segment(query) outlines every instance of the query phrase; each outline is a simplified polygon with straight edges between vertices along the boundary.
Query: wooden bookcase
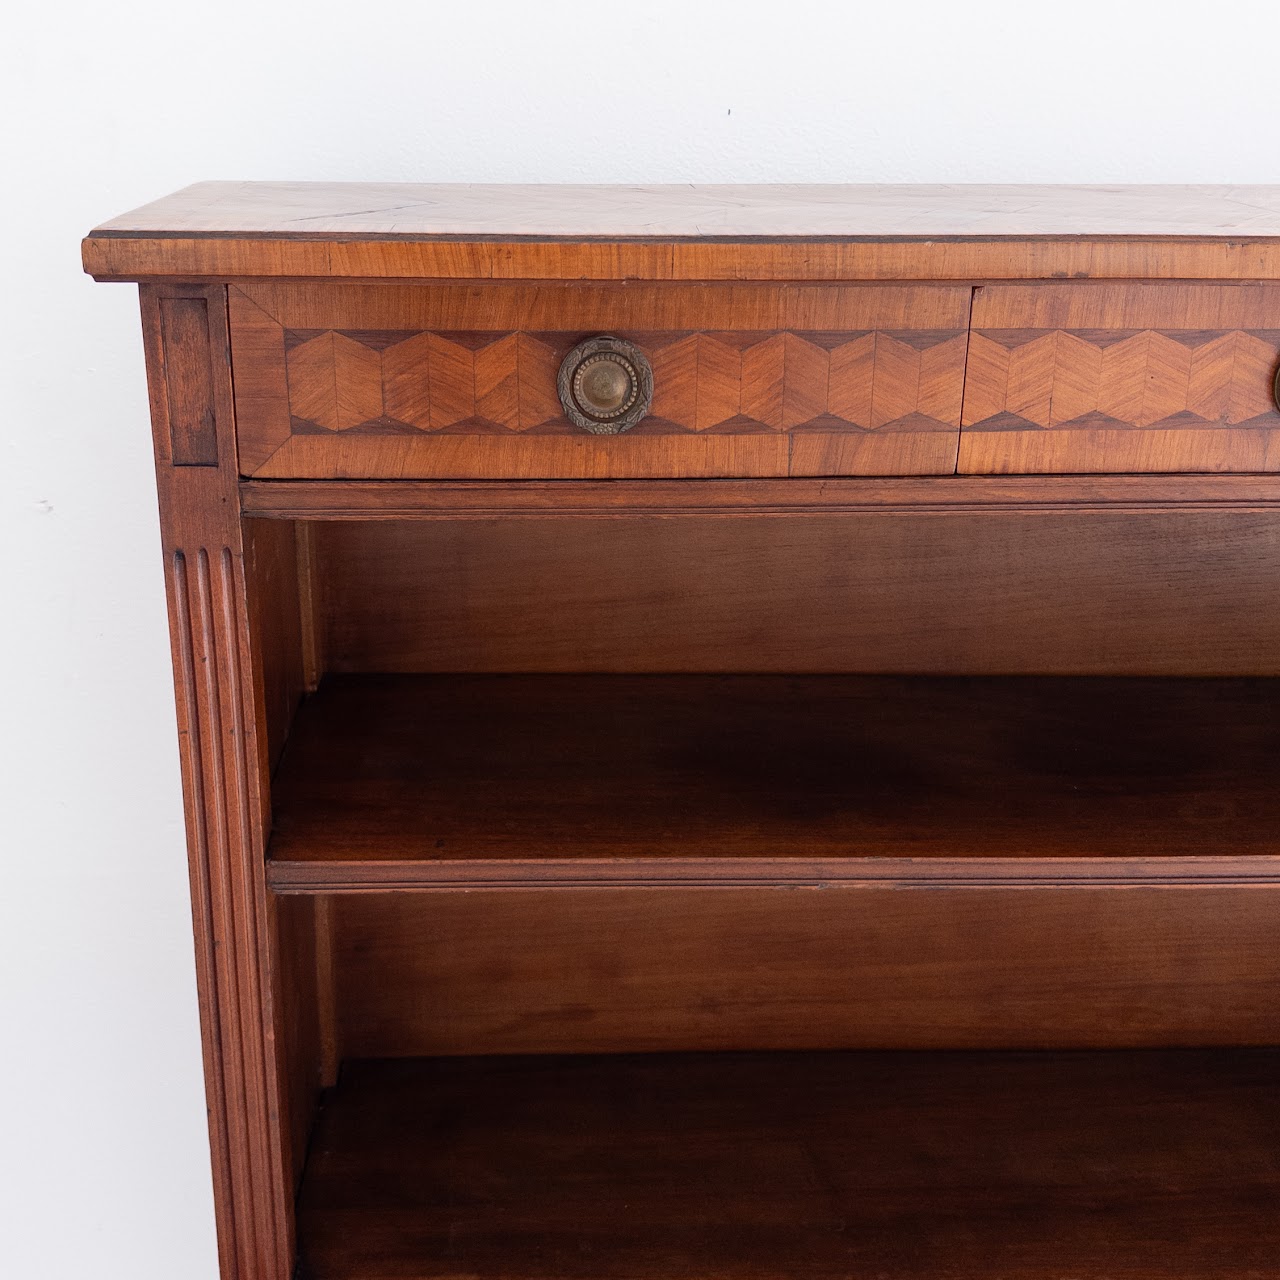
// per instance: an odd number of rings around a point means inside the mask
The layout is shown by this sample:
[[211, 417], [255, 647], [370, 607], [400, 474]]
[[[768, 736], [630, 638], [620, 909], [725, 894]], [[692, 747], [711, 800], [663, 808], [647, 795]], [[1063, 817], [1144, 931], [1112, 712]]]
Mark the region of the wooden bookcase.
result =
[[[1251, 1280], [1280, 1276], [1280, 477], [1280, 188], [515, 188], [213, 183], [192, 188], [96, 229], [83, 244], [88, 272], [140, 284], [173, 640], [220, 1250], [224, 1280], [665, 1280], [769, 1278]], [[585, 384], [588, 358], [610, 360], [599, 388]]]

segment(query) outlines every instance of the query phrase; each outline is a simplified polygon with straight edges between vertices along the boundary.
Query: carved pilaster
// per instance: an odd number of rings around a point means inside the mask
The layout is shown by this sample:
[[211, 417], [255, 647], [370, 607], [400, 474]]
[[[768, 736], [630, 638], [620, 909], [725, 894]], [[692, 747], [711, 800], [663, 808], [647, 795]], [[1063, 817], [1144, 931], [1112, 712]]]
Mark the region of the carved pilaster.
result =
[[287, 1280], [291, 1266], [290, 1200], [281, 1164], [280, 1111], [271, 1027], [267, 902], [263, 871], [266, 812], [266, 768], [251, 656], [237, 484], [224, 288], [168, 285], [141, 288], [155, 442], [182, 765], [220, 1258], [224, 1280]]

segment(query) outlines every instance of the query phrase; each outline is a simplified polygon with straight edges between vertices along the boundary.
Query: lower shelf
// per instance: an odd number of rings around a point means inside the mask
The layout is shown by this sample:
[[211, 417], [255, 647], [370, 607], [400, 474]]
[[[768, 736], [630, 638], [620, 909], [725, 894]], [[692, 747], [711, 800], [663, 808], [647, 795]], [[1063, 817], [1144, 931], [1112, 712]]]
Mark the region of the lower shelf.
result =
[[302, 1274], [310, 1280], [497, 1280], [829, 1277], [888, 1280], [1271, 1280], [1280, 1275], [1280, 1050], [1040, 1053], [850, 1053], [456, 1058], [350, 1062], [320, 1113], [299, 1203]]

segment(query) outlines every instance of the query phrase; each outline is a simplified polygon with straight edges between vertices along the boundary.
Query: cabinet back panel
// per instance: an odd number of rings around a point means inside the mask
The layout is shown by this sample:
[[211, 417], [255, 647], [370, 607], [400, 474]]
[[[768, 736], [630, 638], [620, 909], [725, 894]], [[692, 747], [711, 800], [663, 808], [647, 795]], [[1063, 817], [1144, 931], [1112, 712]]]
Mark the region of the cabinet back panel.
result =
[[317, 578], [323, 596], [329, 668], [349, 672], [834, 672], [972, 674], [1280, 675], [1280, 515], [1197, 511], [1081, 514], [874, 514], [842, 518], [424, 522], [338, 522], [316, 526]]
[[1280, 893], [1271, 887], [980, 889], [943, 892], [881, 888], [806, 890], [755, 889], [354, 896], [334, 900], [337, 1041], [344, 1056], [687, 1050], [882, 1048], [1071, 1048], [1280, 1043], [1280, 950], [1275, 945]]

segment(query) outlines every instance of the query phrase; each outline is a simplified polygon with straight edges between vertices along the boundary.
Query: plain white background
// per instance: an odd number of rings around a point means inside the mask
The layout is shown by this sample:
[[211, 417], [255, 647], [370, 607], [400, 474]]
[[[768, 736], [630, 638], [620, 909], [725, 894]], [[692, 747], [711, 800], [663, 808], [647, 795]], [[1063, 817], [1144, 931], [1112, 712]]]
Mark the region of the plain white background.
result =
[[798, 181], [1280, 182], [1280, 10], [1272, 1], [978, 0], [950, 3], [667, 2], [309, 3], [143, 0], [113, 6], [48, 1], [8, 11], [0, 54], [0, 119], [3, 136], [0, 532], [0, 1272], [14, 1280], [212, 1280], [216, 1272], [176, 751], [142, 359], [134, 289], [93, 284], [79, 273], [78, 240], [95, 222], [205, 178], [623, 182]]

